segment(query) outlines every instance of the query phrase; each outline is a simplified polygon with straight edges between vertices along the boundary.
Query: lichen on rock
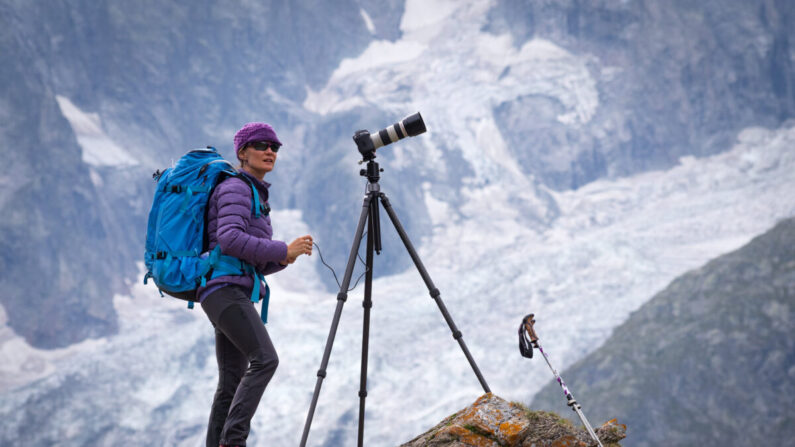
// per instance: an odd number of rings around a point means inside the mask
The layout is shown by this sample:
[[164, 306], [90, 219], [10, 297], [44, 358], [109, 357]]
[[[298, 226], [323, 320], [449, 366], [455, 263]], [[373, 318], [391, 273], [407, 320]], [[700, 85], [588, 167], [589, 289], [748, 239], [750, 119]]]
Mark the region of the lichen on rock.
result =
[[[521, 404], [508, 402], [489, 392], [480, 397], [470, 406], [448, 417], [425, 433], [400, 446], [403, 447], [588, 447], [596, 444], [584, 429], [576, 427], [568, 421], [553, 413], [541, 411], [531, 411]], [[619, 446], [618, 442], [625, 437], [626, 427], [613, 419], [595, 430], [604, 446]]]

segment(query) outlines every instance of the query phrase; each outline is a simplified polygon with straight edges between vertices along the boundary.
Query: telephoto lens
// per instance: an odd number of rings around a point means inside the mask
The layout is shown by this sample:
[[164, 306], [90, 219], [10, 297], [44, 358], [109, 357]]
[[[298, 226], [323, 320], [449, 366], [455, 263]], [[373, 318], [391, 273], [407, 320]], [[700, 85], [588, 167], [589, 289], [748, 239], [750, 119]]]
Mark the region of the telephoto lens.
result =
[[420, 113], [417, 112], [392, 125], [385, 128], [376, 133], [370, 135], [374, 148], [377, 149], [381, 147], [395, 142], [408, 136], [412, 137], [423, 133], [427, 130]]

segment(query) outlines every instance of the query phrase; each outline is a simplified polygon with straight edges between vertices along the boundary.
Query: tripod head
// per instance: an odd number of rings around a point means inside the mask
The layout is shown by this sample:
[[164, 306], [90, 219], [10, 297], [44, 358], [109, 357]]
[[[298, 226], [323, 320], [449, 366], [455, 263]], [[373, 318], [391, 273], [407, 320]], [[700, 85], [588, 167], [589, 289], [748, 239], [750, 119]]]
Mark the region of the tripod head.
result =
[[377, 185], [380, 179], [380, 172], [383, 172], [383, 169], [379, 167], [379, 165], [374, 159], [370, 159], [367, 163], [367, 169], [360, 169], [360, 175], [368, 178], [368, 182], [372, 185]]

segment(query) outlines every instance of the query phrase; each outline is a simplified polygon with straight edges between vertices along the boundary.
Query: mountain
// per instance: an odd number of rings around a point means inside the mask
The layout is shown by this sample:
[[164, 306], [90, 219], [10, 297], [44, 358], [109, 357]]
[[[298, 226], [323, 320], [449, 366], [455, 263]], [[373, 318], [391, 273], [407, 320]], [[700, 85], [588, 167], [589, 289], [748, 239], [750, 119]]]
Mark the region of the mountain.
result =
[[[551, 192], [561, 212], [554, 225], [542, 233], [531, 227], [501, 187], [471, 189], [451, 220], [432, 213], [433, 233], [417, 236], [419, 253], [491, 389], [509, 401], [528, 402], [552, 376], [545, 365], [522, 358], [517, 351], [516, 328], [525, 313], [536, 312], [543, 345], [582, 403], [591, 422], [598, 425], [612, 416], [627, 424], [624, 414], [595, 415], [588, 395], [580, 396], [579, 380], [567, 376], [564, 369], [600, 346], [629, 315], [677, 277], [747, 243], [751, 234], [760, 234], [781, 218], [795, 216], [795, 125], [776, 130], [746, 129], [729, 151], [701, 159], [686, 158], [672, 169], [595, 182], [574, 191]], [[120, 321], [118, 334], [54, 350], [35, 349], [14, 333], [0, 317], [0, 445], [15, 445], [22, 439], [35, 446], [138, 445], [200, 446], [217, 377], [212, 328], [201, 310], [188, 311], [182, 301], [160, 297], [151, 282], [143, 286], [141, 270], [129, 293], [114, 295], [113, 304]], [[374, 280], [370, 344], [365, 445], [400, 445], [476, 399], [483, 391], [414, 268]], [[252, 423], [251, 444], [294, 445], [299, 442], [337, 299], [322, 283], [320, 259], [314, 255], [267, 279], [272, 290], [268, 328], [281, 362]], [[361, 284], [348, 295], [309, 438], [309, 445], [344, 446], [356, 443], [363, 290]], [[273, 224], [289, 238], [310, 231], [298, 210], [274, 210]], [[421, 202], [438, 211], [445, 206], [430, 187]], [[393, 205], [399, 212], [413, 207], [394, 198]], [[383, 215], [384, 234], [393, 233]], [[629, 424], [629, 443], [636, 428]]]
[[735, 129], [751, 125], [773, 126], [795, 113], [795, 87], [792, 23], [795, 18], [795, 6], [785, 0], [753, 2], [695, 1], [678, 0], [662, 4], [653, 1], [569, 0], [559, 2], [500, 0], [488, 13], [490, 18], [487, 28], [492, 33], [509, 32], [516, 43], [544, 37], [578, 56], [588, 71], [598, 95], [598, 111], [580, 126], [573, 126], [559, 119], [561, 101], [529, 94], [501, 104], [495, 109], [498, 125], [510, 145], [523, 148], [520, 163], [557, 189], [575, 188], [606, 175], [613, 176], [671, 166], [683, 155], [703, 156], [720, 151], [735, 138]]
[[[377, 130], [419, 110], [429, 131], [378, 150], [382, 184], [492, 390], [511, 400], [528, 402], [550, 375], [516, 353], [515, 327], [530, 309], [546, 317], [537, 324], [563, 369], [596, 349], [635, 310], [680, 275], [742, 245], [780, 220], [795, 215], [795, 125], [792, 120], [791, 1], [673, 3], [664, 8], [653, 2], [375, 1], [300, 2], [235, 0], [157, 3], [80, 1], [37, 3], [0, 0], [0, 127], [0, 147], [8, 168], [0, 173], [0, 419], [0, 444], [67, 445], [199, 445], [216, 379], [212, 332], [204, 316], [140, 283], [145, 220], [154, 186], [150, 176], [192, 147], [214, 145], [231, 160], [231, 136], [245, 121], [271, 121], [285, 145], [270, 180], [275, 237], [284, 240], [311, 232], [328, 263], [339, 273], [349, 252], [365, 186], [351, 136], [358, 129]], [[375, 259], [366, 445], [399, 445], [483, 393], [387, 219], [382, 214], [384, 253]], [[305, 417], [338, 292], [331, 275], [314, 255], [269, 278], [272, 294], [269, 328], [282, 362], [252, 425], [251, 444], [295, 445]], [[350, 445], [355, 437], [361, 334], [360, 287], [349, 294], [310, 437], [311, 445]]]
[[[151, 173], [189, 148], [230, 141], [236, 125], [264, 116], [283, 127], [290, 120], [288, 111], [270, 97], [275, 90], [288, 97], [322, 81], [342, 56], [353, 54], [370, 39], [355, 3], [337, 3], [340, 9], [331, 20], [311, 8], [289, 2], [236, 4], [210, 2], [161, 5], [83, 1], [32, 4], [22, 1], [3, 1], [0, 10], [3, 86], [13, 86], [3, 98], [2, 153], [12, 168], [3, 174], [4, 193], [1, 248], [5, 274], [0, 281], [10, 326], [34, 345], [52, 348], [115, 332], [117, 323], [111, 300], [112, 294], [130, 290], [124, 282], [135, 275], [142, 251], [146, 214], [153, 193]], [[346, 45], [322, 50], [314, 42], [327, 40], [329, 35], [345, 36]], [[270, 37], [289, 33], [295, 37], [287, 40]]]
[[[795, 436], [791, 407], [795, 390], [795, 350], [793, 314], [795, 303], [795, 219], [790, 217], [744, 246], [678, 278], [629, 317], [601, 347], [561, 373], [585, 408], [588, 416], [599, 420], [609, 415], [616, 416], [630, 427], [625, 445], [638, 446], [669, 445], [737, 446], [758, 445], [788, 445]], [[565, 410], [564, 400], [557, 383], [550, 383], [535, 396], [531, 408]]]
[[[550, 2], [538, 1], [353, 1], [315, 2], [226, 0], [153, 4], [83, 1], [36, 3], [2, 0], [0, 4], [0, 79], [6, 88], [0, 100], [0, 149], [9, 168], [0, 175], [2, 291], [0, 298], [11, 328], [36, 347], [55, 348], [117, 332], [119, 323], [111, 301], [114, 293], [127, 293], [141, 257], [146, 214], [154, 185], [149, 174], [169, 164], [189, 148], [215, 145], [231, 160], [231, 136], [245, 121], [262, 120], [273, 123], [287, 147], [273, 176], [273, 208], [299, 211], [334, 266], [344, 265], [363, 190], [351, 137], [356, 129], [377, 130], [419, 109], [429, 125], [428, 134], [380, 151], [379, 159], [386, 170], [382, 185], [395, 203], [413, 204], [400, 215], [410, 235], [429, 235], [438, 219], [457, 219], [470, 191], [499, 187], [527, 225], [542, 233], [561, 215], [553, 193], [675, 165], [683, 155], [705, 156], [729, 149], [743, 129], [757, 125], [777, 129], [793, 116], [793, 4], [784, 0], [677, 2], [661, 6], [651, 1]], [[397, 238], [387, 231], [377, 275], [392, 275], [411, 267]], [[429, 206], [424, 197], [431, 191], [442, 209]], [[322, 283], [331, 290], [335, 284], [323, 275]]]

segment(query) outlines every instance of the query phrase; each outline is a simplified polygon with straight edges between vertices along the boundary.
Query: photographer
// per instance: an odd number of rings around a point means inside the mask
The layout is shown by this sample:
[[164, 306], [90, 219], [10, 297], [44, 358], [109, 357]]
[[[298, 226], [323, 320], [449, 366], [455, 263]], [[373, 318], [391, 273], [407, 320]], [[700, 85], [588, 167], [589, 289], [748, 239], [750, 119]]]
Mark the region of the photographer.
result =
[[[207, 447], [230, 446], [244, 446], [250, 430], [250, 423], [266, 387], [278, 365], [278, 357], [267, 331], [250, 299], [255, 281], [260, 281], [253, 275], [223, 276], [211, 280], [197, 291], [201, 305], [215, 329], [215, 342], [219, 379], [210, 414], [206, 443]], [[294, 262], [301, 255], [312, 253], [312, 237], [308, 235], [300, 237], [289, 244], [271, 239], [273, 232], [267, 206], [269, 183], [264, 181], [264, 175], [273, 170], [281, 144], [272, 127], [265, 123], [247, 123], [235, 134], [234, 143], [240, 166], [239, 172], [255, 185], [265, 209], [257, 218], [252, 213], [252, 188], [243, 178], [231, 177], [218, 184], [208, 202], [207, 221], [209, 250], [219, 244], [223, 254], [235, 257], [254, 266], [259, 274], [266, 275], [278, 272]], [[265, 295], [265, 287], [260, 287], [261, 296]]]

